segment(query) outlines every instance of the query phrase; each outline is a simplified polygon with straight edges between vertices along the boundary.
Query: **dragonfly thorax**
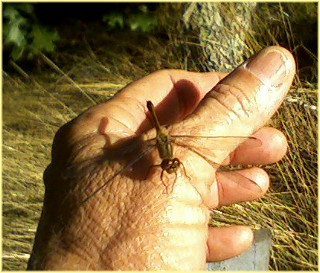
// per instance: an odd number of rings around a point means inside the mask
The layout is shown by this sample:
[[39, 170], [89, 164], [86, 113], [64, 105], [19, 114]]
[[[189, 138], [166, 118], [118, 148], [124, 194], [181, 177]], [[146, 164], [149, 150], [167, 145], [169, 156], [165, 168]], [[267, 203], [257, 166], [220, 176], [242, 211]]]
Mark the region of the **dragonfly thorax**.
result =
[[165, 134], [165, 132], [159, 131], [156, 137], [157, 142], [157, 146], [159, 153], [160, 158], [163, 159], [172, 159], [173, 157], [173, 152], [172, 148], [171, 139], [169, 135]]

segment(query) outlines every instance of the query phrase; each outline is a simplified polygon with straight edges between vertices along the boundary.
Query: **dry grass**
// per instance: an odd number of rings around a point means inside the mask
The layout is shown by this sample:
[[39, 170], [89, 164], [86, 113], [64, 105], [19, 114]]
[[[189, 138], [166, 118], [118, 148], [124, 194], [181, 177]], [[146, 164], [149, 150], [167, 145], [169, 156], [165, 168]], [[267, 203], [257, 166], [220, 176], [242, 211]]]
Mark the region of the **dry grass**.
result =
[[[128, 83], [160, 68], [187, 68], [191, 70], [199, 70], [199, 64], [194, 63], [187, 46], [181, 50], [181, 40], [177, 43], [175, 35], [170, 31], [171, 44], [157, 38], [144, 35], [129, 34], [131, 43], [128, 45], [128, 34], [109, 36], [103, 33], [97, 38], [96, 33], [87, 34], [87, 41], [98, 41], [93, 49], [86, 40], [81, 40], [78, 50], [60, 52], [54, 61], [45, 56], [40, 59], [41, 72], [27, 72], [12, 62], [11, 67], [15, 72], [3, 72], [3, 238], [3, 270], [24, 270], [30, 253], [37, 224], [41, 212], [44, 189], [42, 178], [42, 173], [50, 161], [51, 144], [55, 133], [59, 127], [92, 105], [106, 100]], [[285, 103], [270, 123], [285, 133], [289, 141], [289, 153], [280, 163], [265, 167], [272, 177], [272, 189], [262, 200], [223, 208], [213, 215], [214, 224], [247, 224], [255, 228], [268, 227], [273, 231], [274, 239], [270, 268], [274, 270], [317, 270], [317, 240], [317, 114], [314, 110], [300, 106], [295, 103]], [[310, 81], [308, 88], [306, 80], [302, 83], [296, 79], [293, 96], [312, 104], [317, 104], [317, 93]]]

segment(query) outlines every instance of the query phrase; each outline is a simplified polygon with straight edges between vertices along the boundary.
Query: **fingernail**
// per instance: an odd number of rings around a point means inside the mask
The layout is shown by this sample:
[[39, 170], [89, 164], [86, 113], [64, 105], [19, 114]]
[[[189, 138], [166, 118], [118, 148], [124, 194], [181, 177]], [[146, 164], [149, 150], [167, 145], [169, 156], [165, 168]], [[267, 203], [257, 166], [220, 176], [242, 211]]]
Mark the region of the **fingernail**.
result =
[[290, 59], [286, 55], [286, 54], [279, 49], [272, 47], [265, 49], [261, 51], [254, 57], [248, 60], [244, 67], [252, 73], [256, 75], [264, 84], [275, 86], [277, 87], [283, 84], [289, 74], [290, 68]]

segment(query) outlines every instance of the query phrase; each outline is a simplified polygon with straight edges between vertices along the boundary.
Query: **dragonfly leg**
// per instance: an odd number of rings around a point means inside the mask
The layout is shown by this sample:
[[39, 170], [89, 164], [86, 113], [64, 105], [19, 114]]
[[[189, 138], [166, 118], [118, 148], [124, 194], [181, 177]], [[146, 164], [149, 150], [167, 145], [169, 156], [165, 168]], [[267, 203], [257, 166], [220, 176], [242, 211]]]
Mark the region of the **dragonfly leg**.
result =
[[[171, 184], [166, 184], [163, 179], [163, 175], [165, 170], [162, 170], [161, 175], [161, 179], [162, 183], [165, 187], [165, 193], [168, 194], [173, 192], [173, 189], [177, 179], [177, 172], [173, 172], [175, 173], [175, 179], [171, 186], [171, 188], [170, 185]], [[170, 189], [171, 190], [167, 190], [169, 189], [170, 186]]]
[[184, 174], [188, 179], [188, 180], [192, 180], [191, 179], [187, 174], [184, 164], [181, 162], [179, 163], [182, 165]]
[[177, 179], [177, 172], [175, 172], [175, 179], [173, 184], [172, 185], [170, 193], [172, 193], [173, 189]]
[[[168, 185], [164, 182], [163, 178], [164, 178], [163, 176], [165, 171], [166, 170], [162, 169], [160, 177], [161, 179], [162, 184], [165, 186], [165, 191], [168, 195]], [[145, 180], [147, 179], [148, 174], [149, 174], [151, 169], [155, 167], [161, 167], [161, 164], [156, 164], [158, 165], [152, 165], [150, 166], [146, 175]]]
[[[174, 186], [177, 179], [177, 172], [173, 172], [175, 173], [175, 178], [174, 182], [171, 187], [170, 191], [168, 190], [169, 186], [169, 184], [166, 184], [164, 180], [164, 177], [165, 169], [162, 169], [160, 177], [161, 179], [162, 184], [165, 186], [165, 192], [166, 194], [171, 193], [172, 193], [173, 189]], [[155, 167], [161, 167], [161, 164], [156, 164], [158, 165], [151, 165], [148, 170], [147, 174], [146, 174], [145, 179], [146, 181], [148, 174], [149, 174], [151, 169]], [[187, 176], [190, 181], [190, 178], [186, 173], [185, 167], [183, 165], [185, 175]]]
[[164, 169], [162, 169], [161, 176], [160, 176], [162, 183], [165, 187], [166, 191], [165, 189], [167, 195], [168, 193], [168, 184], [167, 186], [163, 179]]

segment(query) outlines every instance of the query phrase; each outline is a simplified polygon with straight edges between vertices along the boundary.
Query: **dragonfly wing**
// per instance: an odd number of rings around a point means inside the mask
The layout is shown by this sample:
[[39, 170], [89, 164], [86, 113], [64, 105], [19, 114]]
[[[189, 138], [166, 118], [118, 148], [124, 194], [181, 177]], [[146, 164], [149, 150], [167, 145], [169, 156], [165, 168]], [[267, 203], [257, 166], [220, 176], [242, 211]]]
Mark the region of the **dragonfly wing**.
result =
[[245, 142], [249, 148], [256, 148], [262, 146], [262, 141], [257, 138], [249, 136], [206, 136], [200, 135], [202, 136], [194, 135], [172, 135], [171, 137], [176, 144], [180, 145], [189, 146], [195, 148], [204, 149], [227, 150], [229, 150], [231, 145], [237, 146]]
[[209, 163], [216, 168], [218, 168], [221, 166], [220, 162], [227, 157], [229, 153], [226, 154], [225, 152], [234, 150], [236, 148], [244, 142], [247, 146], [251, 148], [258, 147], [262, 145], [262, 141], [254, 137], [240, 136], [202, 136], [180, 135], [173, 135], [172, 138], [172, 142], [189, 150], [199, 155]]
[[[155, 148], [155, 139], [151, 139], [144, 142], [143, 147], [139, 147], [141, 152], [137, 152], [137, 155], [134, 155], [134, 149], [132, 145], [138, 149], [136, 143], [131, 144], [126, 148], [128, 148], [126, 153], [125, 149], [119, 149], [119, 152], [117, 156], [115, 156], [115, 152], [106, 151], [101, 155], [94, 159], [88, 159], [81, 162], [74, 163], [69, 165], [62, 174], [62, 179], [71, 181], [76, 178], [81, 180], [82, 177], [87, 177], [107, 168], [114, 171], [108, 175], [106, 175], [106, 181], [101, 185], [94, 189], [94, 185], [90, 183], [84, 186], [86, 189], [93, 188], [93, 189], [87, 198], [82, 201], [82, 204], [90, 199], [107, 185], [114, 179], [119, 175], [130, 169], [136, 163], [149, 153], [153, 149]], [[87, 182], [87, 179], [82, 180]]]
[[92, 192], [82, 203], [82, 204], [86, 202], [90, 199], [102, 189], [115, 178], [122, 173], [129, 169], [142, 158], [151, 151], [154, 147], [154, 145], [148, 145], [150, 146], [146, 146], [144, 150], [130, 161], [124, 167], [117, 171], [103, 184]]
[[151, 139], [146, 141], [145, 140], [143, 147], [139, 147], [140, 143], [133, 142], [128, 145], [124, 147], [118, 148], [117, 152], [107, 150], [103, 152], [103, 154], [96, 157], [96, 159], [91, 158], [84, 160], [80, 162], [74, 163], [69, 164], [69, 165], [62, 174], [62, 178], [66, 180], [75, 178], [80, 177], [84, 174], [92, 173], [96, 171], [94, 169], [98, 164], [98, 168], [102, 163], [106, 164], [110, 164], [112, 162], [120, 162], [127, 159], [130, 154], [138, 150], [142, 152], [137, 152], [137, 156], [130, 160], [127, 165], [120, 170], [123, 172], [125, 168], [126, 170], [130, 167], [149, 152], [155, 145], [155, 139]]

